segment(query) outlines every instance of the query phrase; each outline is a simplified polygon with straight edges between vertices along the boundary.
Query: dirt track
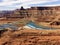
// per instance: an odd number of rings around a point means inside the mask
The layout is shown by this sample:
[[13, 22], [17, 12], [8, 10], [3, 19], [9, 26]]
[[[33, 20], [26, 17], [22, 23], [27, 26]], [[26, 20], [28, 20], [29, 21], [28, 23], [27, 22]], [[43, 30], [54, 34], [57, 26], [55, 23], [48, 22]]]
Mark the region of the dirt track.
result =
[[[20, 30], [16, 31], [2, 31], [2, 32], [0, 36], [0, 45], [60, 45], [60, 30], [56, 30], [52, 31], [53, 30], [47, 31], [49, 30], [43, 31], [45, 30], [41, 31], [43, 30]], [[1, 31], [0, 30], [0, 32], [1, 32]]]

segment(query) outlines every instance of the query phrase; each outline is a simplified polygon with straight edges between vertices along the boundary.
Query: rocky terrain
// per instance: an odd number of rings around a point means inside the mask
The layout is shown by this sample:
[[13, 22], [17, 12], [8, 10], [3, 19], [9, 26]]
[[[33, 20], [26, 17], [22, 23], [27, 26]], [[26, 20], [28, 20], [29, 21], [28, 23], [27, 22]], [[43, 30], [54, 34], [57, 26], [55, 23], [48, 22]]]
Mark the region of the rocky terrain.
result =
[[1, 31], [0, 32], [0, 45], [60, 45], [60, 30], [31, 30], [25, 29], [23, 30], [19, 30], [13, 31], [15, 30], [10, 30], [8, 31], [9, 30]]
[[3, 18], [0, 17], [0, 24], [8, 23], [6, 24], [10, 23], [15, 24], [18, 26], [23, 27], [26, 23], [30, 21], [35, 22], [35, 24], [39, 25], [40, 27], [41, 25], [44, 26], [52, 28], [58, 28], [59, 30], [54, 29], [56, 30], [38, 30], [34, 29], [36, 30], [32, 29], [26, 29], [14, 30], [10, 29], [12, 30], [0, 30], [0, 45], [60, 45], [60, 7], [59, 6], [57, 7], [32, 7], [29, 9], [23, 9], [23, 6], [22, 9], [18, 9], [13, 11], [13, 12], [10, 13], [10, 10], [8, 14], [8, 12], [4, 12], [4, 17], [2, 12], [2, 15], [1, 14], [0, 16], [3, 16], [1, 17]]
[[[60, 6], [56, 6], [54, 7], [33, 7], [26, 9], [25, 10], [22, 6], [20, 9], [17, 9], [13, 11], [2, 11], [0, 14], [0, 21], [7, 21], [5, 20], [10, 21], [15, 21], [19, 20], [23, 18], [34, 21], [37, 23], [44, 22], [49, 23], [50, 26], [50, 24], [53, 25], [55, 24], [56, 26], [56, 23], [53, 23], [58, 21], [59, 23], [60, 19]], [[60, 26], [60, 23], [59, 24]]]

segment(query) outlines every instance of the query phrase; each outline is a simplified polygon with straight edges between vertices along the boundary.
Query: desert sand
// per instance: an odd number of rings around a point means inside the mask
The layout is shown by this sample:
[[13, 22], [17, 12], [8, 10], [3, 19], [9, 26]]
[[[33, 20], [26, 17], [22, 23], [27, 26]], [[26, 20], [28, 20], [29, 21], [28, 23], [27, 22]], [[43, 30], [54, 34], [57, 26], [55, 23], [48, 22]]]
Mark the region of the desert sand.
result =
[[0, 32], [0, 45], [60, 45], [60, 30], [33, 30], [25, 29], [23, 30], [14, 30], [16, 31], [12, 30], [14, 31], [10, 30], [7, 30], [3, 31], [5, 30], [1, 31]]

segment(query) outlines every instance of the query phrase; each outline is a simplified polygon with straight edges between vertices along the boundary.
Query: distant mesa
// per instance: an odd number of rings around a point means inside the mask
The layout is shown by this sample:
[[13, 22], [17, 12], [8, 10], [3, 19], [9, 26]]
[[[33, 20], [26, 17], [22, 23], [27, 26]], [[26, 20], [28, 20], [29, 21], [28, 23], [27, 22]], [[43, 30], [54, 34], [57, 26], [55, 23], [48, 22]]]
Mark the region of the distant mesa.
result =
[[[0, 17], [3, 18], [5, 17], [7, 21], [7, 18], [9, 20], [13, 19], [11, 20], [18, 20], [22, 18], [24, 18], [30, 20], [41, 22], [52, 22], [56, 17], [57, 15], [58, 17], [57, 16], [57, 20], [59, 16], [58, 16], [59, 14], [60, 16], [60, 6], [48, 7], [33, 7], [25, 9], [24, 8], [22, 5], [21, 8], [17, 10], [18, 9], [11, 11], [3, 11], [0, 13]], [[55, 19], [55, 21], [56, 21], [56, 20]]]

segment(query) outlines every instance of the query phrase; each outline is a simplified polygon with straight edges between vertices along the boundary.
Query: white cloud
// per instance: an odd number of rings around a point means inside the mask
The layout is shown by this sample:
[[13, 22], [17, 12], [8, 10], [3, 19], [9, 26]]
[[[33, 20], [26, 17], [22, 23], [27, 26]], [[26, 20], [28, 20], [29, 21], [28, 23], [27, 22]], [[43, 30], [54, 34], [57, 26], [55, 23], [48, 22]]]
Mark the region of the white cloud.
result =
[[[26, 8], [29, 7], [29, 5], [31, 5], [31, 4], [43, 4], [43, 3], [47, 3], [47, 2], [54, 2], [59, 0], [3, 0], [3, 2], [0, 3], [0, 7], [4, 6], [7, 7], [9, 9], [9, 6], [12, 10], [13, 8], [16, 9], [16, 8], [20, 8], [21, 6], [24, 6]], [[6, 9], [5, 7], [4, 9]], [[19, 4], [19, 5], [18, 5]], [[47, 6], [47, 5], [46, 5]], [[51, 6], [51, 5], [50, 6]], [[15, 7], [15, 8], [14, 7]], [[0, 8], [1, 9], [1, 8]]]

